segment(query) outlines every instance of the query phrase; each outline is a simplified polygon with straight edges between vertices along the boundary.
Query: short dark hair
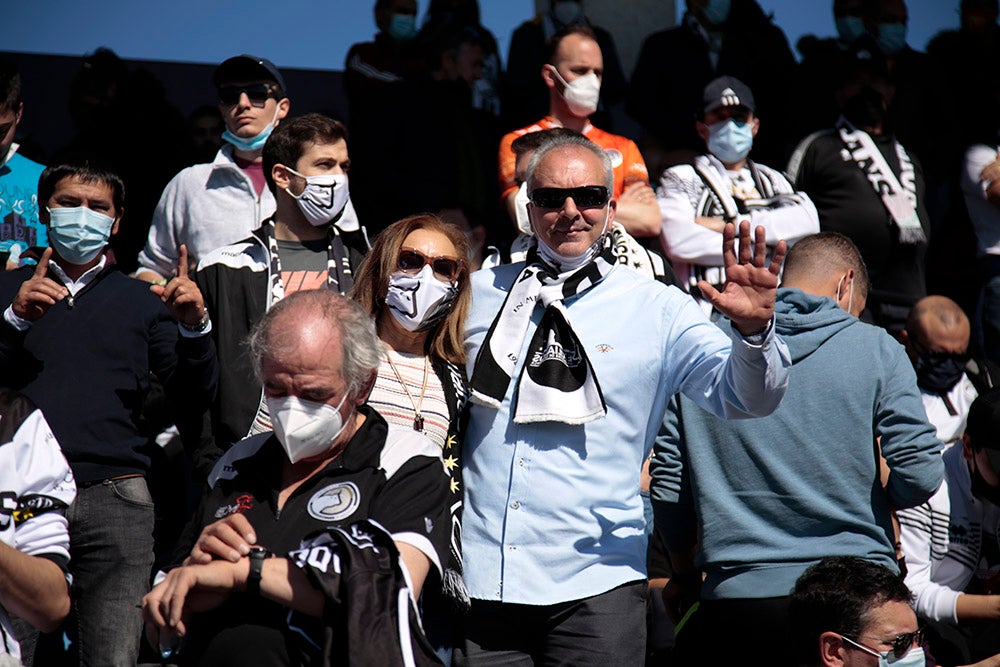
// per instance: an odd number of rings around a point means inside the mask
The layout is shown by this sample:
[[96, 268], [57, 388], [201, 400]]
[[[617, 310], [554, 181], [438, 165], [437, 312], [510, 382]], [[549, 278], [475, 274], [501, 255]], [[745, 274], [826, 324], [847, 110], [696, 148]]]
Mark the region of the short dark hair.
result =
[[829, 275], [826, 272], [854, 269], [856, 286], [866, 298], [870, 289], [870, 280], [865, 263], [857, 247], [849, 237], [836, 232], [820, 232], [805, 237], [796, 242], [789, 250], [783, 266], [783, 284], [793, 284], [802, 279], [819, 275]]
[[573, 25], [564, 28], [553, 34], [545, 43], [545, 63], [554, 65], [555, 56], [563, 39], [571, 35], [578, 35], [590, 39], [596, 43], [598, 42], [596, 34], [590, 27], [581, 25]]
[[77, 159], [47, 167], [40, 176], [38, 186], [38, 197], [39, 207], [44, 207], [52, 196], [59, 182], [68, 177], [76, 177], [84, 183], [103, 183], [112, 189], [113, 202], [117, 215], [121, 215], [125, 200], [124, 183], [118, 174], [109, 167], [96, 161], [88, 159]]
[[21, 78], [18, 70], [14, 63], [5, 59], [0, 59], [0, 111], [10, 111], [16, 113], [21, 106], [22, 98], [22, 87]]
[[307, 143], [334, 143], [347, 138], [347, 129], [344, 124], [327, 116], [315, 112], [300, 117], [284, 120], [277, 125], [267, 140], [262, 152], [264, 174], [267, 185], [272, 194], [277, 195], [277, 189], [271, 174], [273, 167], [278, 163], [294, 169]]
[[808, 568], [798, 579], [792, 591], [789, 606], [790, 636], [798, 664], [816, 664], [818, 660], [819, 636], [825, 632], [833, 632], [856, 639], [870, 623], [870, 615], [873, 610], [887, 603], [896, 601], [912, 604], [912, 595], [900, 576], [882, 565], [855, 556], [839, 556], [826, 558]]

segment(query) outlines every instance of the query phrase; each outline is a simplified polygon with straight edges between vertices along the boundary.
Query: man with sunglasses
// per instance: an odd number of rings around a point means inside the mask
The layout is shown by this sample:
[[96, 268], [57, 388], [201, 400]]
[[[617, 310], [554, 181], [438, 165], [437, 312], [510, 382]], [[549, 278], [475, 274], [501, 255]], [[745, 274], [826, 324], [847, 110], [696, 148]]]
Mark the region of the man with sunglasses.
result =
[[779, 243], [770, 267], [764, 265], [762, 229], [752, 251], [749, 224], [741, 225], [738, 254], [732, 225], [724, 235], [729, 280], [722, 293], [704, 285], [717, 308], [734, 318], [732, 337], [715, 327], [683, 291], [645, 278], [615, 262], [607, 233], [616, 216], [611, 159], [604, 150], [581, 136], [555, 138], [537, 150], [528, 165], [529, 218], [537, 243], [524, 261], [477, 272], [472, 276], [473, 304], [465, 327], [472, 399], [464, 450], [467, 511], [463, 518], [463, 550], [472, 605], [459, 654], [470, 664], [642, 664], [645, 644], [646, 532], [638, 477], [670, 396], [682, 390], [718, 414], [733, 418], [765, 415], [777, 407], [787, 381], [788, 350], [774, 334], [770, 319], [785, 245]]
[[[926, 659], [921, 643], [922, 635], [912, 608], [910, 591], [897, 574], [880, 565], [859, 557], [840, 556], [823, 559], [805, 571], [797, 581], [791, 595], [791, 623], [788, 641], [782, 642], [783, 637], [775, 637], [776, 643], [791, 644], [797, 657], [794, 664], [815, 667], [869, 667], [891, 665], [898, 667], [924, 667]], [[955, 665], [954, 661], [933, 664]]]
[[915, 594], [917, 614], [927, 620], [930, 646], [936, 656], [946, 665], [984, 659], [1000, 652], [1000, 487], [1000, 389], [982, 393], [971, 405], [963, 438], [944, 450], [945, 478], [938, 492], [924, 504], [898, 513], [902, 548], [906, 564], [906, 583]]
[[233, 444], [249, 434], [270, 430], [270, 421], [258, 383], [243, 345], [252, 327], [273, 304], [294, 291], [325, 288], [343, 294], [353, 287], [353, 275], [368, 248], [366, 233], [348, 213], [349, 197], [347, 170], [351, 167], [344, 124], [317, 113], [283, 121], [270, 136], [262, 151], [262, 163], [269, 191], [276, 201], [276, 211], [246, 238], [206, 254], [195, 277], [214, 321], [213, 331], [222, 369], [217, 399], [201, 423], [188, 425], [182, 431], [187, 441], [197, 443], [193, 458], [197, 471], [206, 476], [217, 458]]
[[778, 171], [748, 159], [761, 122], [755, 115], [755, 102], [751, 89], [735, 77], [723, 76], [712, 80], [703, 90], [703, 110], [695, 125], [699, 136], [705, 141], [708, 153], [695, 157], [693, 163], [674, 166], [663, 172], [657, 192], [662, 221], [661, 240], [665, 252], [682, 282], [710, 313], [710, 304], [701, 297], [696, 284], [703, 279], [716, 286], [724, 281], [723, 257], [719, 251], [719, 238], [726, 223], [747, 219], [755, 227], [764, 227], [769, 248], [782, 239], [790, 245], [800, 238], [819, 231], [819, 218], [815, 207], [806, 194], [795, 191], [786, 178]]
[[139, 268], [135, 276], [153, 283], [169, 278], [177, 260], [180, 245], [185, 243], [191, 260], [195, 262], [210, 251], [246, 236], [275, 210], [274, 196], [265, 187], [265, 177], [262, 166], [262, 149], [267, 138], [281, 120], [288, 115], [290, 104], [282, 74], [269, 60], [246, 54], [229, 58], [216, 68], [212, 78], [219, 95], [219, 106], [226, 128], [222, 138], [226, 143], [211, 163], [194, 165], [181, 171], [166, 186], [154, 213], [146, 246], [139, 256]]

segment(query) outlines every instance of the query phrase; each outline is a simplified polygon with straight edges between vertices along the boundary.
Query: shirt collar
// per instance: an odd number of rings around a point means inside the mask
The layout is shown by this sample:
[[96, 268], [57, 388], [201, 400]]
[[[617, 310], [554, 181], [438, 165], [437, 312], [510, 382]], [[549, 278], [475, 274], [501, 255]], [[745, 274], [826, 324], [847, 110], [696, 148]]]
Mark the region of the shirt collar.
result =
[[86, 271], [75, 281], [69, 278], [65, 271], [53, 260], [49, 260], [49, 267], [56, 275], [65, 286], [75, 288], [70, 291], [75, 293], [81, 290], [94, 280], [97, 276], [105, 267], [107, 263], [107, 256], [103, 254], [97, 264]]

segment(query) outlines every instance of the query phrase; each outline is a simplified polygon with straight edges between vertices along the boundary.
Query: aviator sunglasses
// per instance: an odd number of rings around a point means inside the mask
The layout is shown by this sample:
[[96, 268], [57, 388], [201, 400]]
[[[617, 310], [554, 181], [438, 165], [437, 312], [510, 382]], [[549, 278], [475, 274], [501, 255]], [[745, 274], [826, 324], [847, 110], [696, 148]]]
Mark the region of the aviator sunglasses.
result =
[[861, 644], [847, 636], [842, 635], [840, 637], [856, 648], [875, 656], [880, 657], [887, 654], [887, 660], [890, 664], [903, 658], [916, 645], [922, 644], [923, 638], [923, 629], [918, 631], [900, 634], [886, 642], [892, 646], [891, 651], [884, 653], [880, 653], [869, 647]]
[[264, 107], [268, 98], [273, 96], [273, 88], [270, 84], [263, 83], [241, 86], [221, 86], [218, 90], [220, 102], [225, 105], [230, 106], [237, 104], [242, 93], [246, 94], [252, 106], [259, 108]]
[[551, 188], [547, 187], [534, 189], [529, 195], [530, 201], [539, 208], [554, 209], [562, 208], [567, 198], [572, 198], [577, 208], [592, 208], [603, 207], [609, 202], [610, 196], [608, 188], [601, 186], [582, 186], [574, 188]]
[[449, 281], [455, 281], [459, 277], [463, 264], [462, 260], [456, 258], [444, 256], [429, 257], [417, 250], [404, 247], [400, 252], [398, 259], [398, 267], [400, 271], [412, 275], [418, 273], [428, 263], [436, 275]]

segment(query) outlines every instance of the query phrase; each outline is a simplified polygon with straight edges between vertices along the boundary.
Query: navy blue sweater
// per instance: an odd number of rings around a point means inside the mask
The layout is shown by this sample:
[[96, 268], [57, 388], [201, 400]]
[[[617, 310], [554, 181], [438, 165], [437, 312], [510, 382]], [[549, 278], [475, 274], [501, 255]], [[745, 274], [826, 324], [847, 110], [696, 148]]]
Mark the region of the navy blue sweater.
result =
[[[84, 484], [125, 474], [146, 473], [151, 458], [143, 451], [150, 435], [143, 430], [142, 407], [150, 386], [151, 372], [160, 380], [181, 410], [203, 410], [214, 396], [218, 380], [218, 363], [211, 337], [183, 338], [166, 306], [151, 292], [147, 283], [127, 277], [111, 266], [104, 270], [71, 300], [61, 300], [22, 334], [0, 318], [0, 385], [20, 390], [41, 408], [74, 472], [77, 482]], [[20, 285], [32, 277], [35, 267], [27, 267], [0, 275], [0, 312], [12, 303]]]

